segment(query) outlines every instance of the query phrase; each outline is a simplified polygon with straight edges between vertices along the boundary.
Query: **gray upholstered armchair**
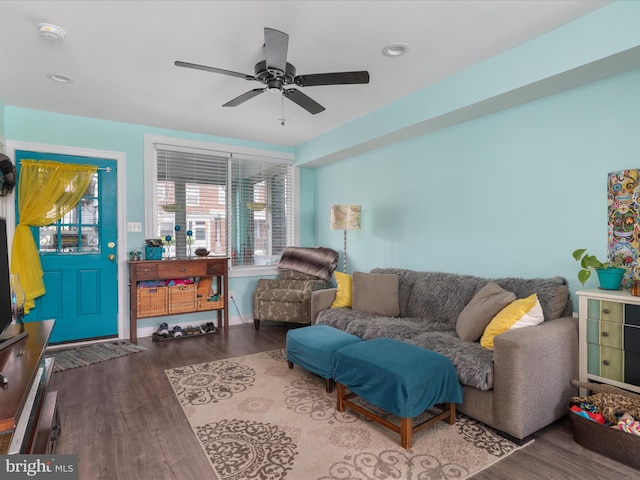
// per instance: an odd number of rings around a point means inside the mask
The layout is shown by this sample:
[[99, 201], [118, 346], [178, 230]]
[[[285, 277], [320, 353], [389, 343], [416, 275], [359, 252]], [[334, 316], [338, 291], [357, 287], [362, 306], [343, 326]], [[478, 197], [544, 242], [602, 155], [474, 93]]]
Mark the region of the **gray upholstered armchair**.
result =
[[320, 247], [307, 248], [301, 247], [286, 247], [278, 264], [280, 272], [280, 277], [276, 279], [259, 279], [253, 298], [253, 314], [255, 329], [259, 330], [260, 320], [267, 320], [311, 324], [311, 293], [316, 290], [324, 289], [330, 287], [329, 281], [337, 265], [338, 253], [331, 249]]

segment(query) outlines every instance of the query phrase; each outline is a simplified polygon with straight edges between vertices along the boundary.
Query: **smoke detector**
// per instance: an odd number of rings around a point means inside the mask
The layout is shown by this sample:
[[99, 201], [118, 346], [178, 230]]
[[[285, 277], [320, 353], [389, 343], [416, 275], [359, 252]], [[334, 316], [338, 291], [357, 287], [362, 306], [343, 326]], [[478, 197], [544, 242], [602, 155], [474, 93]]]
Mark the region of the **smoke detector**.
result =
[[51, 41], [62, 40], [64, 39], [66, 34], [65, 30], [58, 26], [52, 24], [46, 23], [38, 23], [39, 30], [39, 34], [44, 38]]

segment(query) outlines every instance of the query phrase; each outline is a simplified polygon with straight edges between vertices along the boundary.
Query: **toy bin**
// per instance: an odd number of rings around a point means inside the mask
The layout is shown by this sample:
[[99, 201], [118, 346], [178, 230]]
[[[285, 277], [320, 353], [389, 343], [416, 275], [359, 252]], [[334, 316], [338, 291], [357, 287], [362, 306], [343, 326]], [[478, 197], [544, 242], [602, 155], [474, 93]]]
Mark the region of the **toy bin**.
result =
[[574, 440], [580, 445], [592, 451], [632, 467], [636, 469], [640, 469], [640, 457], [637, 452], [640, 452], [640, 436], [636, 436], [613, 427], [603, 425], [594, 421], [587, 419], [569, 410], [569, 415], [571, 422]]

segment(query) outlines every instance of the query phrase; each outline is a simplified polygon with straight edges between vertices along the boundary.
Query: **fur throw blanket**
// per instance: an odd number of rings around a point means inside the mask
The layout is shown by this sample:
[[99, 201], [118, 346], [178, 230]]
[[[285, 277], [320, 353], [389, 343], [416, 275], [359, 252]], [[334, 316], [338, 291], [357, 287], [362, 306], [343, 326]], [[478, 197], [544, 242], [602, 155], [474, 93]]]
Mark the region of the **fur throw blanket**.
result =
[[360, 337], [366, 340], [382, 337], [391, 338], [413, 344], [439, 353], [449, 358], [455, 367], [460, 383], [485, 391], [493, 388], [493, 350], [482, 348], [478, 342], [465, 342], [458, 337], [455, 330], [448, 319], [441, 321], [428, 321], [422, 318], [392, 318], [380, 316], [373, 316], [369, 313], [352, 310], [351, 308], [333, 308], [322, 311], [318, 317], [317, 323], [331, 326]]
[[323, 247], [285, 247], [278, 265], [279, 270], [292, 270], [311, 275], [327, 281], [331, 280], [333, 272], [336, 269], [338, 260], [338, 252], [332, 249]]

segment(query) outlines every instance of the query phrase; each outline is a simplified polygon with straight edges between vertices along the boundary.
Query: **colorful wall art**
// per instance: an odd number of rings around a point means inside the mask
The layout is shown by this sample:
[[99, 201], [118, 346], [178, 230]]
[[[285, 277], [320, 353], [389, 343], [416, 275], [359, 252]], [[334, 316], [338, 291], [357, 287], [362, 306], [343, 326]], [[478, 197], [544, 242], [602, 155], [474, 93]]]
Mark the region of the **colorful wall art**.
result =
[[640, 168], [609, 173], [608, 178], [608, 260], [615, 263], [626, 267], [627, 271], [623, 280], [623, 287], [629, 288], [634, 270], [638, 265], [638, 252], [640, 244]]

